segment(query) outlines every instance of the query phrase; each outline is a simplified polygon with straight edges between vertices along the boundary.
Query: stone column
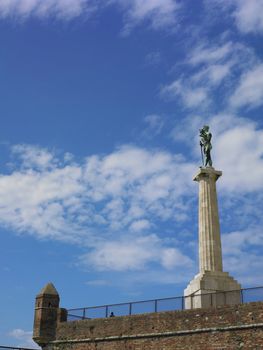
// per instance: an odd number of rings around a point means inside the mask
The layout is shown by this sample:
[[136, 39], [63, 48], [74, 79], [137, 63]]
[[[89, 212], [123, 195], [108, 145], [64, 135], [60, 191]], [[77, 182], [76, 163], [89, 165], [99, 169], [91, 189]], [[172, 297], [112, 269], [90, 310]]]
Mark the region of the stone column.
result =
[[220, 230], [218, 209], [216, 187], [216, 180], [222, 175], [222, 171], [217, 171], [210, 167], [208, 168], [201, 168], [193, 180], [199, 182], [199, 266], [200, 272], [209, 271], [223, 271], [222, 264], [222, 254], [221, 247]]
[[240, 303], [240, 284], [229, 275], [228, 272], [223, 272], [222, 255], [219, 218], [216, 188], [216, 182], [223, 172], [215, 170], [213, 167], [201, 167], [194, 178], [199, 184], [199, 272], [189, 284], [184, 292], [185, 300], [185, 308], [188, 309], [208, 307], [231, 304], [236, 304]]

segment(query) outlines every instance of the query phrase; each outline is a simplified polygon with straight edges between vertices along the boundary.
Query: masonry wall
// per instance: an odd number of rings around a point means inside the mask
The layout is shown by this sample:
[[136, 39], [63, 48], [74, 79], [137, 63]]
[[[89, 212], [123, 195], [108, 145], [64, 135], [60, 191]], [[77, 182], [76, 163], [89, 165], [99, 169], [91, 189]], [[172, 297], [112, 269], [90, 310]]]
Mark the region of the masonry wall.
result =
[[263, 302], [258, 302], [232, 306], [219, 307], [215, 309], [202, 309], [179, 311], [155, 313], [103, 319], [98, 319], [59, 323], [56, 334], [56, 340], [51, 342], [47, 345], [45, 350], [164, 350], [191, 349], [195, 350], [251, 349], [255, 350], [263, 349]]

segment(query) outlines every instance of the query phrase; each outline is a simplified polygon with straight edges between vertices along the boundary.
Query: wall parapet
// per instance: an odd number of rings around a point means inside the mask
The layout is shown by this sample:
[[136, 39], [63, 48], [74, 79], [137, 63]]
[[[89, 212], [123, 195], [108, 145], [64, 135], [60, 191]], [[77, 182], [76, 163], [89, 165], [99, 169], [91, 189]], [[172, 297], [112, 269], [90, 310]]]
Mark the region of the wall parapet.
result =
[[103, 319], [82, 320], [58, 324], [56, 342], [65, 341], [75, 339], [89, 339], [117, 337], [121, 338], [134, 336], [139, 337], [149, 334], [150, 337], [171, 332], [177, 332], [177, 335], [187, 333], [204, 332], [208, 332], [208, 328], [212, 331], [217, 331], [225, 329], [238, 329], [256, 327], [262, 327], [263, 321], [263, 302], [258, 302], [231, 306], [226, 306], [209, 309], [188, 310], [180, 311], [173, 311], [118, 317]]
[[56, 338], [48, 344], [47, 350], [95, 350], [138, 350], [142, 349], [153, 350], [159, 349], [174, 350], [191, 350], [245, 349], [262, 349], [263, 339], [263, 302], [254, 302], [252, 303], [242, 304], [230, 306], [221, 306], [214, 308], [185, 310], [183, 311], [173, 311], [98, 319], [82, 320], [77, 321], [60, 323], [57, 328]]

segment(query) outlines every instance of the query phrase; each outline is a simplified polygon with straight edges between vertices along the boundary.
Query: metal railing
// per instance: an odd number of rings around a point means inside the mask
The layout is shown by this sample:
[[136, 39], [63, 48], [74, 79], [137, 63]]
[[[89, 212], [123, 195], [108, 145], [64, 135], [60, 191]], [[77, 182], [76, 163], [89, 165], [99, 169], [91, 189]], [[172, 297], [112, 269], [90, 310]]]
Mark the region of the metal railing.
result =
[[37, 349], [32, 349], [23, 347], [3, 346], [0, 345], [0, 350], [39, 350]]
[[80, 308], [68, 309], [68, 321], [110, 317], [115, 316], [123, 316], [146, 313], [180, 310], [191, 308], [189, 305], [197, 307], [199, 302], [202, 297], [202, 307], [212, 307], [216, 305], [236, 304], [260, 301], [263, 301], [263, 287], [254, 287], [231, 291], [210, 293], [185, 297], [184, 296], [140, 301], [125, 303]]

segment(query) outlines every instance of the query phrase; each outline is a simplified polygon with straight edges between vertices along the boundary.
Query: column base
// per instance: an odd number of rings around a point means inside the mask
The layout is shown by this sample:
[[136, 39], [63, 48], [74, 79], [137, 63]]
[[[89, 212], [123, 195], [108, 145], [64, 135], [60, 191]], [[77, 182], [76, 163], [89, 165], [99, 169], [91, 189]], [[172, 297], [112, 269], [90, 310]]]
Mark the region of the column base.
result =
[[222, 305], [230, 305], [239, 304], [241, 301], [241, 294], [240, 292], [241, 286], [233, 277], [229, 276], [228, 272], [212, 271], [205, 271], [200, 273], [192, 280], [184, 291], [185, 301], [185, 309], [206, 308], [212, 307], [216, 307]]

